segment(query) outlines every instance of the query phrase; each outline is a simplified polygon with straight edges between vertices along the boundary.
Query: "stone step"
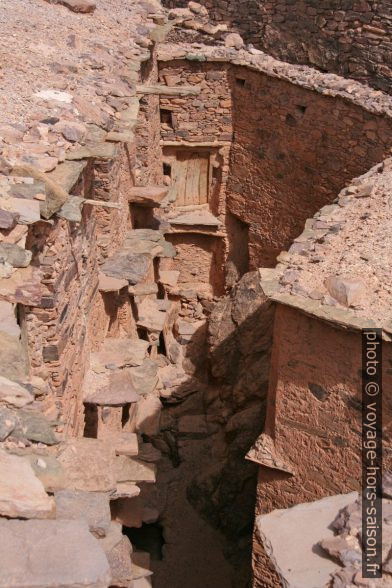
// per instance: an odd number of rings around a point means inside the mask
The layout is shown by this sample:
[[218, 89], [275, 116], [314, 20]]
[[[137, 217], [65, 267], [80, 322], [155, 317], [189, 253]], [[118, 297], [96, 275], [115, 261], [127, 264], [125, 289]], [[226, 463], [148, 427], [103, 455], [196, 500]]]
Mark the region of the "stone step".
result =
[[128, 193], [128, 198], [130, 203], [138, 204], [139, 206], [150, 207], [154, 208], [159, 207], [161, 203], [167, 195], [168, 191], [168, 188], [164, 186], [149, 186], [143, 187], [137, 186], [130, 189]]
[[92, 536], [85, 521], [63, 520], [49, 520], [45, 521], [27, 520], [0, 520], [0, 588], [71, 588], [79, 588], [83, 586], [91, 588], [105, 588], [110, 585], [110, 570], [107, 558], [97, 539]]
[[147, 299], [143, 299], [137, 306], [138, 319], [137, 320], [137, 326], [145, 328], [148, 332], [155, 333], [159, 333], [163, 331], [167, 318], [167, 312], [161, 308], [157, 300]]
[[56, 511], [56, 518], [59, 520], [83, 520], [87, 522], [91, 533], [98, 537], [104, 537], [109, 529], [111, 521], [110, 502], [108, 493], [100, 492], [91, 492], [67, 490], [63, 490], [55, 493]]
[[124, 498], [130, 499], [139, 496], [141, 491], [139, 486], [138, 486], [132, 482], [118, 482], [115, 492], [111, 496], [111, 500], [115, 500], [119, 499]]
[[100, 374], [91, 371], [87, 373], [84, 383], [84, 391], [83, 402], [86, 404], [92, 404], [102, 406], [118, 407], [127, 405], [138, 402], [139, 397], [132, 385], [132, 379], [130, 371], [131, 369], [120, 369]]
[[176, 251], [173, 245], [166, 240], [162, 231], [150, 229], [135, 229], [128, 231], [124, 244], [125, 248], [130, 248], [135, 251], [154, 251], [156, 247], [162, 248], [159, 250], [154, 254], [158, 257], [175, 257]]
[[117, 479], [114, 464], [116, 458], [113, 446], [101, 440], [89, 438], [75, 438], [63, 442], [58, 449], [57, 454], [57, 458], [64, 470], [68, 480], [68, 489], [96, 492], [115, 492]]
[[99, 274], [99, 282], [98, 287], [101, 292], [117, 292], [123, 288], [128, 286], [128, 282], [127, 280], [110, 277], [101, 272]]
[[217, 228], [222, 225], [221, 221], [217, 218], [211, 213], [206, 210], [204, 211], [198, 211], [182, 214], [179, 215], [173, 218], [168, 219], [170, 225], [182, 225], [191, 227], [196, 226]]
[[120, 431], [118, 432], [114, 432], [109, 435], [103, 439], [107, 443], [113, 445], [116, 455], [124, 455], [133, 457], [138, 455], [139, 449], [138, 439], [136, 434], [124, 431]]
[[156, 477], [156, 468], [154, 464], [143, 462], [135, 458], [124, 456], [117, 456], [114, 461], [113, 467], [114, 469], [114, 474], [117, 482], [127, 482], [140, 483], [144, 482], [149, 483], [155, 483]]
[[128, 248], [120, 250], [106, 260], [101, 267], [101, 271], [106, 275], [114, 278], [127, 280], [129, 284], [134, 285], [146, 279], [150, 271], [152, 263], [152, 256], [148, 253], [134, 253], [131, 249]]
[[108, 369], [112, 370], [120, 368], [141, 366], [147, 355], [147, 350], [149, 346], [149, 342], [139, 339], [117, 339], [108, 338], [104, 342], [100, 351], [91, 354], [91, 370], [97, 373], [101, 373]]

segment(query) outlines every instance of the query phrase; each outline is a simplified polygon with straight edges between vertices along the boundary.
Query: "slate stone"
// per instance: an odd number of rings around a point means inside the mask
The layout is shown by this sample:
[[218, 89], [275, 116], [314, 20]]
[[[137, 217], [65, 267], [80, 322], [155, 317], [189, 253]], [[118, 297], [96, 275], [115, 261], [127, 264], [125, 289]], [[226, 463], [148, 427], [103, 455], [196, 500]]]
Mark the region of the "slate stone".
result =
[[99, 274], [99, 290], [102, 292], [117, 292], [123, 288], [128, 286], [128, 281], [126, 280], [114, 278], [107, 276], [101, 272]]
[[84, 402], [87, 404], [93, 404], [103, 406], [122, 406], [137, 402], [139, 398], [138, 394], [133, 389], [131, 375], [127, 369], [119, 370], [109, 375], [108, 384], [105, 386], [96, 390], [87, 391], [84, 397]]
[[18, 422], [17, 426], [13, 432], [13, 437], [24, 439], [45, 444], [50, 446], [59, 443], [59, 442], [49, 422], [45, 416], [38, 412], [20, 410], [18, 413]]
[[117, 455], [138, 456], [138, 441], [137, 434], [124, 431], [119, 432], [114, 432], [107, 437], [105, 437], [105, 442], [112, 444]]
[[349, 494], [333, 496], [313, 502], [297, 505], [291, 508], [274, 511], [265, 515], [261, 515], [256, 518], [256, 529], [273, 567], [279, 576], [281, 583], [289, 588], [313, 588], [329, 585], [331, 574], [338, 570], [338, 564], [326, 558], [324, 553], [318, 545], [319, 541], [334, 537], [330, 525], [339, 510], [356, 500], [359, 495], [355, 492]]
[[78, 147], [77, 149], [67, 152], [66, 157], [67, 160], [78, 160], [91, 158], [94, 159], [112, 159], [116, 156], [117, 148], [116, 144], [108, 142], [107, 143], [103, 143], [91, 144], [84, 147]]
[[154, 391], [158, 383], [158, 378], [157, 374], [158, 370], [158, 363], [155, 361], [150, 359], [146, 359], [141, 366], [132, 368], [129, 370], [131, 375], [132, 387], [138, 395], [147, 395]]
[[177, 254], [177, 252], [175, 246], [171, 244], [171, 243], [167, 241], [164, 241], [161, 243], [163, 251], [157, 255], [158, 257], [163, 258], [174, 258]]
[[112, 580], [112, 584], [117, 587], [129, 588], [128, 587], [132, 581], [133, 576], [131, 555], [132, 551], [132, 546], [128, 538], [124, 534], [121, 540], [107, 555], [111, 571]]
[[17, 408], [21, 408], [33, 402], [34, 398], [30, 392], [26, 388], [19, 384], [1, 376], [0, 377], [0, 403], [4, 403]]
[[11, 210], [14, 214], [19, 215], [18, 224], [22, 224], [29, 225], [34, 223], [40, 220], [41, 216], [40, 211], [40, 202], [37, 200], [24, 199], [12, 197], [9, 197], [8, 203], [10, 206]]
[[150, 186], [144, 187], [137, 187], [131, 188], [128, 192], [128, 196], [129, 202], [137, 204], [140, 206], [151, 207], [159, 207], [162, 201], [166, 196], [168, 192], [168, 187]]
[[17, 268], [26, 267], [30, 264], [32, 257], [31, 251], [26, 250], [18, 245], [9, 243], [0, 243], [0, 260], [4, 261]]
[[105, 340], [101, 350], [92, 354], [91, 362], [93, 370], [98, 372], [105, 368], [115, 369], [130, 366], [134, 367], [142, 365], [146, 357], [149, 342], [139, 339], [115, 339], [110, 338]]
[[136, 254], [126, 250], [117, 253], [111, 257], [109, 257], [101, 267], [102, 272], [109, 276], [121, 279], [126, 279], [133, 286], [144, 279], [151, 265], [151, 255], [144, 253]]
[[67, 476], [61, 464], [54, 455], [48, 454], [43, 454], [41, 449], [27, 453], [27, 449], [23, 449], [22, 456], [28, 459], [37, 477], [42, 483], [46, 491], [52, 493], [56, 491], [62, 490], [68, 486]]
[[[42, 483], [35, 475], [30, 463], [25, 458], [6, 453], [7, 452], [0, 450], [0, 515], [9, 517], [36, 518], [47, 518], [52, 516], [54, 512], [54, 505], [53, 501], [46, 493]], [[0, 569], [3, 571], [1, 564]]]
[[0, 229], [4, 229], [8, 230], [14, 228], [18, 221], [21, 215], [17, 212], [0, 209]]
[[85, 521], [54, 520], [50, 521], [12, 521], [0, 520], [0, 588], [107, 588], [110, 584], [110, 568], [105, 554], [97, 539], [92, 536]]
[[0, 280], [0, 298], [5, 299], [13, 303], [18, 303], [30, 306], [41, 306], [43, 296], [41, 283], [42, 275], [42, 271], [38, 268], [31, 265], [27, 267], [19, 269], [11, 275], [8, 279]]
[[79, 491], [63, 490], [55, 493], [56, 511], [56, 519], [79, 520], [84, 520], [88, 523], [90, 531], [98, 537], [105, 536], [110, 527], [111, 517], [110, 509], [109, 494], [100, 492], [91, 492]]
[[355, 305], [361, 302], [365, 294], [365, 285], [358, 279], [347, 276], [330, 276], [325, 281], [325, 285], [330, 295], [341, 304], [348, 307]]
[[169, 219], [170, 224], [174, 225], [197, 226], [202, 226], [218, 228], [222, 224], [213, 214], [208, 211], [204, 211], [202, 212], [194, 212], [180, 215], [174, 218]]
[[124, 456], [116, 456], [114, 464], [114, 471], [117, 482], [130, 482], [139, 483], [137, 482], [155, 483], [156, 471], [155, 464], [145, 463], [135, 458]]
[[70, 196], [68, 200], [65, 202], [57, 213], [57, 216], [71, 222], [82, 222], [82, 210], [84, 199], [76, 196]]
[[5, 301], [0, 300], [0, 332], [5, 333], [11, 337], [20, 338], [21, 331], [17, 321], [15, 310], [15, 305]]
[[18, 420], [17, 416], [15, 412], [6, 408], [0, 407], [0, 441], [4, 441], [16, 427]]
[[35, 182], [31, 184], [23, 183], [19, 183], [11, 185], [10, 194], [16, 198], [29, 199], [34, 199], [37, 194], [46, 194], [46, 190], [44, 182]]
[[113, 468], [115, 456], [113, 447], [98, 439], [82, 438], [70, 439], [60, 445], [57, 457], [67, 476], [69, 483], [69, 489], [97, 492], [110, 492], [116, 489], [116, 480]]

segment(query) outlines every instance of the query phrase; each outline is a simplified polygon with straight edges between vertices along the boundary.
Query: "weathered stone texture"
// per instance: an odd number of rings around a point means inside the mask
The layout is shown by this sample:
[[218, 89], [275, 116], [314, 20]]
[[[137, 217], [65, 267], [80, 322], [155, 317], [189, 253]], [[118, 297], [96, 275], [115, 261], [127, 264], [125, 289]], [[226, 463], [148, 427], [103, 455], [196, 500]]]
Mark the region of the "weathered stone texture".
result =
[[[208, 9], [209, 17], [219, 23], [228, 23], [230, 29], [239, 31], [245, 40], [277, 58], [294, 63], [305, 64], [348, 77], [358, 79], [384, 91], [391, 92], [391, 78], [392, 74], [391, 49], [392, 24], [389, 1], [376, 2], [363, 0], [350, 1], [341, 0], [325, 3], [314, 0], [286, 0], [277, 3], [264, 0], [249, 0], [242, 2], [235, 0], [201, 0], [201, 4]], [[187, 6], [187, 0], [165, 0], [164, 4], [169, 7]]]

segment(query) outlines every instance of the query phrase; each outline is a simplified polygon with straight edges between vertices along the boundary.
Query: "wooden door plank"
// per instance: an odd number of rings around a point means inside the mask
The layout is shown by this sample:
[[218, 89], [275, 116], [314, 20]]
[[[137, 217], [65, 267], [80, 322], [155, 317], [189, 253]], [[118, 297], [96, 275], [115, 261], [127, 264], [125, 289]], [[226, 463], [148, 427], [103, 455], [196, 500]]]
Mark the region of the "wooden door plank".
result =
[[200, 161], [199, 189], [199, 203], [204, 204], [208, 202], [208, 198], [209, 194], [208, 195], [209, 179], [209, 156], [202, 154]]

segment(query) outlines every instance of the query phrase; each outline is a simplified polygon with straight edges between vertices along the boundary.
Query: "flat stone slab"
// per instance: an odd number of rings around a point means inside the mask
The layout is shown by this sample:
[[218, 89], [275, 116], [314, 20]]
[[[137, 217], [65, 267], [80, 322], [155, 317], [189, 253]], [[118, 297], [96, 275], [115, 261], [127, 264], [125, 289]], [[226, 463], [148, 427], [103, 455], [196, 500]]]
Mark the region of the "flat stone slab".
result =
[[180, 272], [175, 270], [160, 270], [159, 273], [159, 280], [164, 286], [168, 286], [173, 287], [177, 286], [180, 275]]
[[270, 513], [256, 517], [256, 528], [262, 540], [264, 548], [280, 578], [283, 585], [289, 588], [324, 588], [329, 582], [333, 573], [339, 569], [339, 565], [326, 558], [325, 554], [319, 545], [320, 541], [334, 537], [334, 533], [330, 526], [340, 510], [357, 500], [358, 493], [354, 492], [347, 494], [328, 497], [318, 501], [302, 504], [288, 509], [276, 510]]
[[170, 224], [173, 225], [201, 226], [214, 227], [220, 227], [222, 224], [213, 214], [207, 211], [201, 212], [192, 212], [187, 214], [183, 214], [178, 216], [174, 218], [169, 219]]
[[110, 277], [100, 272], [99, 275], [99, 283], [98, 287], [101, 292], [113, 292], [121, 290], [123, 288], [128, 286], [128, 281], [124, 279], [121, 279]]
[[40, 412], [29, 410], [19, 410], [17, 414], [18, 420], [17, 426], [13, 432], [13, 437], [21, 439], [26, 439], [33, 442], [42, 443], [50, 446], [59, 443], [59, 442], [48, 419]]
[[133, 498], [139, 496], [141, 491], [139, 487], [135, 483], [131, 482], [118, 482], [117, 487], [115, 493], [111, 496], [113, 500], [123, 498]]
[[110, 584], [110, 569], [106, 556], [97, 539], [92, 536], [85, 521], [54, 520], [50, 521], [34, 521], [0, 520], [0, 588], [107, 588]]
[[154, 95], [175, 96], [181, 96], [196, 95], [200, 94], [201, 90], [200, 86], [188, 86], [184, 85], [180, 86], [173, 86], [171, 87], [163, 85], [137, 85], [136, 90], [137, 94], [145, 95], [156, 94]]
[[116, 454], [118, 455], [137, 456], [139, 451], [137, 434], [124, 431], [115, 432], [111, 435], [105, 438], [105, 442], [113, 445]]
[[[103, 406], [111, 406], [116, 407], [123, 406], [137, 402], [139, 397], [132, 385], [132, 379], [130, 369], [117, 370], [112, 373], [105, 373], [104, 376], [92, 373], [90, 378], [86, 378], [85, 386], [88, 386], [84, 396], [84, 403], [89, 404], [93, 404]], [[106, 381], [102, 384], [100, 383], [103, 379]], [[94, 383], [96, 380], [97, 384]]]
[[58, 460], [61, 464], [68, 478], [68, 489], [96, 492], [110, 492], [114, 490], [116, 486], [116, 480], [113, 468], [114, 464], [115, 455], [113, 447], [98, 439], [82, 438], [66, 440], [60, 447], [58, 451]]
[[148, 331], [158, 333], [162, 331], [164, 327], [166, 322], [167, 314], [165, 311], [161, 311], [156, 301], [149, 299], [145, 299], [137, 306], [138, 316], [137, 325], [143, 327]]
[[102, 272], [108, 276], [120, 279], [126, 279], [132, 286], [142, 281], [146, 276], [150, 268], [152, 260], [150, 254], [146, 253], [135, 253], [129, 250], [121, 250], [107, 259], [101, 267]]
[[63, 490], [55, 493], [56, 511], [56, 518], [70, 520], [83, 520], [87, 522], [91, 532], [98, 537], [105, 536], [110, 527], [111, 517], [110, 509], [109, 494], [100, 492], [91, 492], [79, 491]]
[[144, 187], [137, 187], [131, 188], [128, 192], [128, 196], [129, 202], [137, 204], [141, 206], [152, 207], [159, 207], [163, 199], [167, 196], [168, 188], [163, 186], [148, 186]]
[[105, 369], [116, 369], [129, 366], [132, 367], [141, 366], [146, 356], [149, 342], [139, 339], [109, 339], [105, 340], [101, 350], [99, 352], [93, 353], [91, 359], [92, 369], [97, 372], [103, 371]]
[[12, 407], [21, 408], [33, 402], [34, 398], [32, 394], [23, 386], [15, 382], [1, 376], [0, 377], [0, 402]]
[[41, 481], [36, 476], [29, 462], [22, 457], [9, 454], [4, 451], [0, 451], [0, 515], [14, 518], [18, 517], [27, 518], [47, 518], [54, 515], [54, 504], [53, 499], [48, 496]]
[[41, 283], [42, 277], [42, 271], [38, 268], [31, 265], [25, 268], [20, 268], [16, 271], [7, 279], [0, 279], [0, 300], [5, 300], [14, 303], [19, 303], [32, 306], [40, 306], [43, 294]]
[[154, 464], [146, 463], [134, 458], [125, 456], [119, 456], [115, 458], [114, 470], [117, 482], [132, 482], [136, 483], [140, 482], [155, 483], [156, 473], [156, 468]]

